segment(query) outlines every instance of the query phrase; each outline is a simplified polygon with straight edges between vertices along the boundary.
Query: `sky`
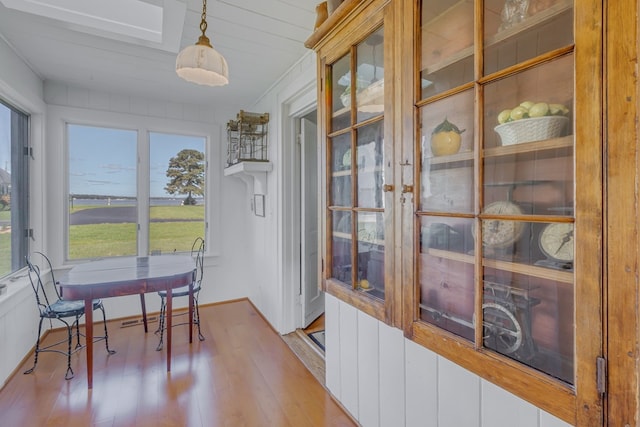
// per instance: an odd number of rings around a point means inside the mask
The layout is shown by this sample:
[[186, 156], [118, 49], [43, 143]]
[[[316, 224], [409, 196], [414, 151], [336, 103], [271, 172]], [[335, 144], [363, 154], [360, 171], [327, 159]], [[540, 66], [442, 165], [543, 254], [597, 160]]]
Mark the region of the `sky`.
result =
[[[85, 194], [136, 197], [136, 188], [137, 131], [132, 130], [116, 129], [76, 125], [68, 125], [69, 161], [69, 194]], [[175, 156], [181, 150], [187, 148], [205, 152], [205, 138], [152, 132], [150, 136], [150, 197], [172, 197], [163, 190], [168, 181], [166, 174], [170, 158]]]
[[0, 102], [0, 167], [10, 173], [11, 171], [11, 153], [10, 134], [10, 110]]

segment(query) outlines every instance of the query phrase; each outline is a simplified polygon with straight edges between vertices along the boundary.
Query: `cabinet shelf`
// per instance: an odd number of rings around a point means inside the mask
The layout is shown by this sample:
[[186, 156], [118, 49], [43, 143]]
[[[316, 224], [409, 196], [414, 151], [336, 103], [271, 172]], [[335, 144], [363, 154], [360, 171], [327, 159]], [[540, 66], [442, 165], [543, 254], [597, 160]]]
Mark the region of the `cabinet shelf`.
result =
[[[352, 237], [350, 233], [334, 231], [332, 234], [335, 237], [341, 238], [350, 241]], [[384, 245], [384, 241], [379, 239], [372, 239], [366, 238], [368, 239], [358, 239], [358, 242], [369, 243], [379, 245]]]
[[485, 158], [490, 157], [496, 157], [535, 152], [565, 148], [569, 148], [573, 147], [573, 135], [569, 135], [567, 136], [540, 141], [539, 141], [489, 148], [484, 150], [483, 155]]
[[[552, 281], [569, 284], [573, 284], [574, 277], [572, 272], [552, 269], [539, 266], [518, 263], [487, 258], [483, 258], [482, 265], [485, 267], [536, 277]], [[471, 264], [475, 263], [475, 256], [457, 252], [429, 248], [426, 252], [428, 255], [440, 258]]]
[[[523, 33], [534, 29], [551, 20], [565, 12], [570, 11], [573, 6], [573, 1], [566, 0], [552, 6], [526, 19], [513, 27], [499, 32], [492, 36], [485, 39], [484, 49], [496, 47], [503, 43], [508, 41]], [[451, 65], [459, 62], [472, 56], [474, 52], [473, 46], [469, 46], [456, 52], [437, 62], [423, 66], [422, 71], [427, 75], [432, 74], [445, 68]], [[446, 11], [441, 16], [452, 14], [457, 11], [456, 5]], [[467, 2], [463, 0], [457, 4], [462, 5]]]
[[495, 268], [499, 270], [508, 271], [519, 274], [522, 274], [552, 281], [569, 284], [573, 284], [574, 277], [572, 272], [565, 271], [531, 265], [517, 263], [493, 259], [484, 258], [482, 263], [483, 267]]
[[[366, 111], [369, 112], [378, 112], [382, 114], [384, 107], [384, 80], [378, 80], [356, 94], [356, 100], [358, 108], [361, 109], [368, 107], [368, 109], [374, 109], [377, 111]], [[346, 106], [333, 112], [332, 117], [335, 118], [350, 112], [350, 106]]]
[[[365, 173], [369, 173], [382, 172], [382, 166], [376, 166], [374, 167], [368, 167], [362, 168], [357, 170], [359, 174]], [[333, 177], [340, 177], [351, 176], [352, 169], [345, 169], [345, 170], [335, 171], [331, 173], [332, 178]]]
[[[492, 157], [510, 156], [520, 154], [573, 147], [573, 134], [568, 136], [533, 142], [488, 148], [483, 151], [483, 157], [487, 158]], [[450, 155], [424, 158], [432, 165], [447, 164], [473, 160], [474, 156], [474, 151], [466, 151]], [[345, 171], [333, 172], [333, 176], [338, 176], [343, 175]]]
[[461, 152], [452, 155], [448, 155], [433, 157], [428, 157], [424, 160], [428, 160], [431, 165], [444, 164], [473, 160], [474, 156], [474, 151], [465, 151]]

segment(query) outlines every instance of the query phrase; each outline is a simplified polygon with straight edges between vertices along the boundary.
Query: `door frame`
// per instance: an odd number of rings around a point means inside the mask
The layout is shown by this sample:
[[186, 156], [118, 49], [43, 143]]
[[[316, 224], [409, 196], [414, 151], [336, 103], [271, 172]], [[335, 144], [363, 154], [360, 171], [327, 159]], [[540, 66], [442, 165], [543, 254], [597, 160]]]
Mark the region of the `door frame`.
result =
[[300, 255], [301, 251], [300, 184], [299, 150], [297, 139], [300, 119], [317, 108], [317, 80], [313, 78], [281, 104], [282, 130], [282, 137], [279, 144], [282, 176], [281, 187], [282, 191], [281, 204], [281, 241], [282, 254], [280, 258], [283, 284], [282, 301], [282, 335], [303, 327], [303, 307], [300, 293], [301, 279]]

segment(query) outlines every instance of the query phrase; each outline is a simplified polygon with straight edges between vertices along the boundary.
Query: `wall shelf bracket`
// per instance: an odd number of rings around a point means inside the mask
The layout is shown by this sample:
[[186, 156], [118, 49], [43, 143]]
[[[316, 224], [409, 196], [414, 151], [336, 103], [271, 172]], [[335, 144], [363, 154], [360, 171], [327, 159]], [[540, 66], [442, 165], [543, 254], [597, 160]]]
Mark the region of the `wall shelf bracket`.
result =
[[253, 194], [266, 194], [267, 190], [267, 173], [273, 169], [273, 165], [271, 162], [257, 161], [243, 161], [224, 169], [224, 176], [232, 176], [241, 179], [247, 186], [248, 191]]

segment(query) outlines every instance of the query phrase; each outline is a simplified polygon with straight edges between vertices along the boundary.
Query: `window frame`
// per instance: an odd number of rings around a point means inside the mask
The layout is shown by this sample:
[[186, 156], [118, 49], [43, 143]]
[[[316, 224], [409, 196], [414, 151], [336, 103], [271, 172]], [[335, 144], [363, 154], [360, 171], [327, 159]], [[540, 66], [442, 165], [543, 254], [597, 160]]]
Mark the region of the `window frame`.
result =
[[[29, 251], [29, 241], [33, 236], [33, 231], [30, 227], [31, 222], [29, 197], [30, 193], [30, 161], [33, 157], [33, 150], [31, 146], [31, 119], [30, 115], [11, 103], [0, 98], [0, 104], [9, 110], [10, 114], [9, 122], [10, 130], [10, 139], [11, 175], [11, 190], [9, 194], [11, 198], [11, 204], [9, 209], [13, 210], [14, 203], [17, 207], [15, 211], [20, 213], [17, 218], [11, 217], [11, 228], [17, 231], [11, 233], [11, 251], [10, 270], [0, 278], [12, 276], [26, 265], [25, 258]], [[14, 258], [14, 249], [19, 253]]]
[[[63, 224], [63, 227], [47, 227], [47, 237], [51, 242], [55, 242], [49, 250], [52, 255], [54, 265], [73, 265], [79, 261], [68, 259], [69, 206], [67, 202], [68, 198], [68, 148], [66, 130], [67, 124], [136, 130], [138, 134], [137, 152], [139, 165], [137, 170], [138, 188], [138, 223], [140, 228], [138, 232], [138, 255], [146, 256], [147, 247], [143, 242], [148, 241], [148, 227], [143, 226], [148, 222], [149, 187], [148, 182], [148, 132], [156, 132], [201, 137], [205, 138], [205, 156], [207, 164], [205, 198], [207, 200], [205, 210], [205, 239], [211, 242], [207, 247], [206, 258], [217, 257], [220, 253], [219, 239], [213, 238], [220, 235], [220, 209], [218, 204], [209, 202], [220, 199], [220, 190], [222, 170], [221, 159], [212, 148], [221, 146], [222, 136], [222, 127], [216, 123], [196, 122], [176, 119], [138, 115], [61, 106], [50, 106], [48, 118], [48, 129], [51, 135], [47, 163], [51, 168], [51, 179], [47, 180], [46, 188], [52, 195], [47, 224]], [[60, 168], [54, 167], [57, 163], [64, 166]], [[147, 164], [143, 167], [145, 158]]]

